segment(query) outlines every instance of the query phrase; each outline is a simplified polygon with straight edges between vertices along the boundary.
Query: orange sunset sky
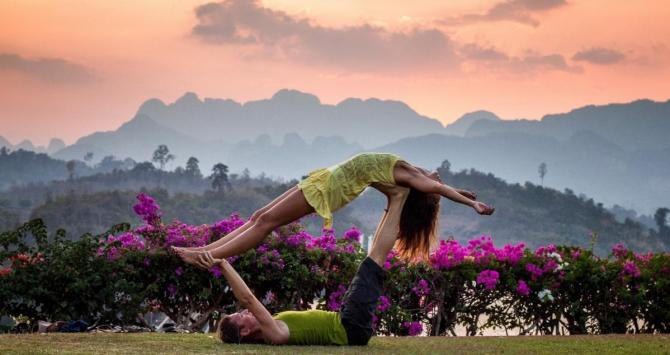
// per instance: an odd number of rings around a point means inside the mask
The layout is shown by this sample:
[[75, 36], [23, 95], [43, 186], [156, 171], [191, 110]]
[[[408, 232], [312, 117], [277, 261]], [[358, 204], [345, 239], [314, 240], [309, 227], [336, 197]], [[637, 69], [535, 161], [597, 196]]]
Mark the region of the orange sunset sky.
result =
[[232, 0], [217, 2], [182, 0], [112, 1], [36, 0], [0, 0], [0, 134], [14, 144], [25, 138], [43, 146], [54, 136], [70, 144], [83, 135], [98, 131], [113, 130], [132, 117], [142, 102], [154, 96], [170, 104], [188, 90], [202, 97], [229, 98], [242, 102], [267, 98], [283, 87], [316, 94], [324, 103], [335, 104], [348, 97], [392, 99], [404, 101], [420, 113], [449, 124], [465, 113], [481, 109], [490, 110], [504, 119], [526, 118], [539, 119], [543, 114], [565, 112], [582, 105], [627, 102], [641, 98], [665, 101], [670, 98], [670, 2], [642, 0], [415, 0], [411, 1], [351, 0], [324, 1], [306, 0]]

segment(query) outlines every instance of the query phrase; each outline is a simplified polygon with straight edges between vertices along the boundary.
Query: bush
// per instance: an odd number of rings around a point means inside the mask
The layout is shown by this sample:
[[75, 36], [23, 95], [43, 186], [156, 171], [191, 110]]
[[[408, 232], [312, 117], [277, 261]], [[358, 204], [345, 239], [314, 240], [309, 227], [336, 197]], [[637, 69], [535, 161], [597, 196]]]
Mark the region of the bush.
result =
[[[548, 245], [531, 252], [523, 243], [496, 248], [490, 237], [482, 236], [462, 245], [453, 240], [441, 241], [427, 262], [407, 263], [391, 252], [383, 266], [389, 273], [373, 319], [378, 333], [388, 335], [454, 335], [457, 324], [464, 326], [468, 335], [481, 334], [483, 330], [493, 328], [518, 329], [523, 334], [652, 333], [670, 330], [670, 254], [636, 254], [619, 244], [615, 246], [608, 258], [600, 258], [584, 248]], [[82, 319], [91, 324], [99, 322], [123, 325], [143, 323], [142, 313], [162, 311], [182, 327], [199, 330], [208, 322], [211, 328], [220, 314], [235, 311], [235, 298], [216, 267], [206, 272], [185, 264], [176, 256], [168, 252], [170, 246], [201, 246], [219, 239], [246, 222], [236, 214], [211, 225], [190, 226], [176, 220], [168, 224], [163, 223], [159, 206], [148, 196], [139, 193], [134, 210], [145, 222], [134, 230], [124, 222], [99, 235], [85, 234], [76, 241], [67, 241], [61, 228], [50, 238], [41, 219], [33, 220], [14, 230], [0, 234], [0, 314], [26, 318], [33, 324], [38, 320]], [[359, 243], [360, 231], [353, 227], [337, 239], [333, 230], [324, 230], [321, 236], [312, 236], [297, 222], [277, 229], [257, 247], [229, 260], [270, 312], [292, 309], [307, 309], [314, 305], [321, 309], [339, 310], [348, 284], [365, 255]]]

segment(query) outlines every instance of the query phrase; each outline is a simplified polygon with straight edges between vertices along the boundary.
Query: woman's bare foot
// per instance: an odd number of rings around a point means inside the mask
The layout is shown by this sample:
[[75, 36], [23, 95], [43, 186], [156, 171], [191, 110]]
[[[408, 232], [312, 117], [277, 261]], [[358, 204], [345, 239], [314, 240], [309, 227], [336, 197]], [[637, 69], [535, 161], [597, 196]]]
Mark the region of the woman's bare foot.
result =
[[207, 250], [203, 247], [175, 247], [173, 248], [177, 248], [181, 250], [198, 251], [205, 251]]
[[204, 257], [206, 251], [195, 251], [183, 249], [176, 249], [177, 254], [185, 263], [193, 265], [200, 268], [205, 268], [200, 257]]

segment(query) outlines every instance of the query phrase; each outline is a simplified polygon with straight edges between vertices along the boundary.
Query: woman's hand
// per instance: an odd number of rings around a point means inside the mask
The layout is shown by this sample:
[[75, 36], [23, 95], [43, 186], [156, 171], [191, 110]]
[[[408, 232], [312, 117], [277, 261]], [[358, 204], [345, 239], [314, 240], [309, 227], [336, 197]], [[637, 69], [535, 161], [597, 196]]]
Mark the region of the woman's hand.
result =
[[458, 188], [457, 192], [462, 195], [472, 200], [476, 200], [476, 194], [473, 192], [467, 190], [459, 189]]
[[487, 205], [479, 201], [476, 201], [473, 206], [473, 207], [477, 212], [478, 213], [484, 215], [491, 215], [495, 210], [495, 208]]

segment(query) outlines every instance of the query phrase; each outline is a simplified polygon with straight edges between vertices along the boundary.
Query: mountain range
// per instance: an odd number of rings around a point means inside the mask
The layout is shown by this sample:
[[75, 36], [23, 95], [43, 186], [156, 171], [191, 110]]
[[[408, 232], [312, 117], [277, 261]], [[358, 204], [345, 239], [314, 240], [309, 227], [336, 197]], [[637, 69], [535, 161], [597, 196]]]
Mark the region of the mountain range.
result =
[[[183, 166], [190, 155], [198, 158], [205, 174], [218, 162], [226, 163], [233, 173], [247, 168], [253, 173], [288, 179], [299, 178], [316, 168], [332, 164], [364, 150], [395, 152], [411, 162], [433, 169], [447, 159], [455, 170], [473, 168], [490, 172], [511, 182], [529, 181], [588, 195], [605, 204], [616, 204], [649, 214], [670, 200], [670, 142], [667, 137], [670, 132], [670, 101], [658, 102], [647, 100], [577, 108], [565, 113], [545, 115], [538, 120], [522, 119], [502, 119], [488, 110], [467, 113], [446, 127], [436, 119], [421, 115], [402, 102], [386, 100], [349, 98], [335, 105], [323, 104], [315, 95], [283, 89], [268, 99], [240, 103], [227, 99], [201, 99], [194, 93], [187, 93], [173, 103], [167, 104], [157, 99], [149, 99], [142, 104], [133, 118], [114, 131], [98, 132], [79, 138], [74, 144], [58, 149], [59, 140], [53, 139], [48, 148], [41, 148], [53, 157], [64, 160], [81, 159], [88, 152], [94, 152], [94, 161], [100, 161], [104, 156], [129, 157], [138, 161], [151, 160], [153, 152], [159, 144], [166, 144], [177, 159], [166, 167]], [[538, 167], [544, 161], [549, 169], [542, 180], [538, 175]], [[0, 144], [18, 150], [4, 139], [0, 136]], [[23, 140], [22, 145], [28, 149], [33, 145]]]

